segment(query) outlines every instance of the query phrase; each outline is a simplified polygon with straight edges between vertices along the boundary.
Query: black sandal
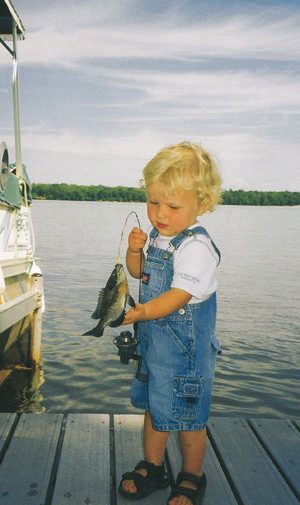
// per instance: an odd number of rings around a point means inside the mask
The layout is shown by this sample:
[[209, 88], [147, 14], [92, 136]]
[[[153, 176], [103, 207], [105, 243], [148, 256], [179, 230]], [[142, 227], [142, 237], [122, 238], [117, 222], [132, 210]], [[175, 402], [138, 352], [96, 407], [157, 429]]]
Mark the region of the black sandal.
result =
[[[167, 505], [169, 505], [170, 500], [176, 497], [180, 496], [184, 496], [190, 500], [193, 505], [200, 505], [204, 496], [205, 491], [206, 487], [207, 481], [206, 477], [204, 473], [199, 477], [196, 475], [186, 472], [180, 472], [177, 477], [175, 485], [168, 499]], [[184, 486], [180, 485], [184, 481], [190, 482], [196, 486], [196, 489], [189, 488]]]
[[[123, 496], [129, 499], [133, 500], [137, 500], [145, 497], [157, 490], [166, 488], [169, 484], [169, 479], [167, 474], [165, 470], [164, 464], [158, 466], [143, 460], [138, 463], [133, 471], [124, 473], [118, 489], [119, 493]], [[125, 480], [133, 480], [136, 488], [136, 492], [129, 492], [123, 489], [122, 485]], [[137, 470], [144, 469], [148, 472], [146, 476], [141, 475]]]

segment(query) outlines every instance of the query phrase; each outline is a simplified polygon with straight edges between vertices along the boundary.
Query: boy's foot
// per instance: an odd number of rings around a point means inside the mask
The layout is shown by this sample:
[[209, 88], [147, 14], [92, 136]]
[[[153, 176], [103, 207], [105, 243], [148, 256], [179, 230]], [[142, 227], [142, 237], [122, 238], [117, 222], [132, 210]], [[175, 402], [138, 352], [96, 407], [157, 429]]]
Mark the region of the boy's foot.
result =
[[123, 474], [119, 487], [119, 493], [129, 499], [136, 500], [144, 497], [150, 494], [156, 490], [166, 488], [170, 483], [163, 464], [160, 466], [155, 465], [146, 461], [140, 461], [135, 467], [134, 471]]
[[204, 473], [200, 476], [195, 475], [187, 472], [180, 472], [176, 480], [175, 486], [172, 491], [170, 495], [168, 500], [167, 505], [200, 505], [202, 501], [205, 491], [207, 482], [206, 477]]

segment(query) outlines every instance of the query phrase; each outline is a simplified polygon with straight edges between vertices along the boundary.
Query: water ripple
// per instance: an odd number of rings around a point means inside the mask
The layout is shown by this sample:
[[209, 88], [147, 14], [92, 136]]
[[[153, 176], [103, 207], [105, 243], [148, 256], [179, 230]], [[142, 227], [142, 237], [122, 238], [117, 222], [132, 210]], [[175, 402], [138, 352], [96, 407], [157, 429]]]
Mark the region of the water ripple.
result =
[[[300, 394], [300, 349], [299, 336], [300, 320], [299, 263], [300, 235], [297, 231], [300, 223], [300, 209], [268, 207], [221, 207], [203, 220], [222, 251], [219, 281], [217, 335], [222, 344], [223, 353], [218, 357], [213, 395], [212, 412], [216, 414], [238, 416], [299, 416]], [[46, 310], [43, 323], [42, 368], [43, 380], [26, 377], [24, 388], [20, 387], [21, 375], [11, 381], [7, 392], [1, 395], [1, 410], [31, 410], [55, 412], [138, 412], [130, 404], [130, 382], [136, 368], [120, 364], [113, 341], [118, 329], [106, 329], [102, 339], [80, 336], [92, 324], [90, 316], [95, 307], [99, 289], [104, 285], [115, 261], [122, 226], [126, 216], [132, 209], [132, 205], [100, 202], [44, 202], [34, 202], [33, 215], [36, 229], [38, 254], [42, 259], [46, 296]], [[149, 231], [143, 204], [135, 204], [144, 230]], [[137, 300], [138, 283], [130, 278], [130, 289]]]

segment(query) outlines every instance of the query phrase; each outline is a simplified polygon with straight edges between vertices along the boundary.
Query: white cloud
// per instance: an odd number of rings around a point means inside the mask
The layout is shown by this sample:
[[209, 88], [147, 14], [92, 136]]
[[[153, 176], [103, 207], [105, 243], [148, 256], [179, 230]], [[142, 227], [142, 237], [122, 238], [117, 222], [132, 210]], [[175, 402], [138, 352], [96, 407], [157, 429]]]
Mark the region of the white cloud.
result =
[[[155, 13], [152, 4], [139, 0], [117, 0], [108, 4], [101, 0], [90, 0], [85, 3], [67, 0], [63, 5], [57, 0], [50, 3], [36, 2], [36, 9], [30, 9], [31, 0], [24, 0], [24, 21], [28, 30], [26, 41], [19, 45], [20, 59], [28, 85], [24, 92], [26, 119], [22, 140], [25, 163], [29, 165], [32, 179], [41, 182], [61, 181], [87, 184], [136, 185], [145, 162], [162, 146], [184, 140], [202, 141], [220, 160], [225, 187], [299, 190], [299, 149], [298, 145], [300, 92], [299, 62], [300, 50], [300, 8], [260, 8], [246, 12], [245, 6], [234, 13], [193, 13], [201, 8], [196, 2], [157, 2], [160, 12]], [[36, 93], [45, 97], [36, 102]]]
[[157, 59], [186, 59], [215, 58], [298, 61], [300, 56], [300, 9], [290, 12], [288, 8], [275, 11], [271, 7], [258, 9], [255, 14], [244, 11], [239, 14], [219, 17], [215, 16], [214, 20], [199, 16], [192, 19], [193, 5], [189, 8], [190, 19], [174, 9], [168, 17], [168, 10], [156, 16], [155, 23], [152, 17], [141, 20], [139, 16], [132, 16], [133, 6], [142, 7], [135, 2], [113, 2], [112, 6], [99, 2], [90, 2], [71, 8], [67, 2], [65, 7], [56, 4], [35, 10], [33, 18], [28, 15], [29, 27], [26, 44], [20, 45], [22, 60], [27, 63], [66, 66], [81, 64], [92, 59], [118, 59], [122, 58]]
[[298, 142], [285, 139], [263, 137], [254, 133], [240, 134], [235, 133], [234, 135], [225, 135], [213, 136], [203, 140], [209, 149], [215, 153], [221, 167], [225, 188], [244, 189], [281, 190], [300, 191], [300, 163]]
[[108, 137], [89, 134], [85, 135], [79, 134], [73, 131], [57, 131], [41, 133], [35, 132], [31, 133], [26, 131], [23, 135], [23, 144], [28, 149], [36, 149], [36, 145], [42, 151], [51, 151], [59, 153], [63, 152], [81, 156], [84, 152], [88, 156], [93, 156], [110, 155], [116, 150], [120, 156], [127, 157], [135, 156], [137, 152], [137, 145], [147, 146], [147, 152], [154, 152], [151, 150], [156, 148], [159, 136], [144, 130], [137, 135], [119, 136], [114, 137], [110, 134]]
[[65, 182], [83, 184], [96, 184], [137, 186], [144, 164], [163, 146], [186, 140], [202, 143], [216, 159], [221, 171], [225, 188], [242, 189], [283, 190], [300, 191], [300, 170], [295, 167], [295, 160], [299, 159], [298, 153], [299, 149], [297, 142], [285, 140], [282, 141], [247, 133], [208, 135], [200, 138], [194, 134], [186, 135], [186, 131], [178, 132], [175, 136], [172, 131], [165, 131], [145, 129], [134, 135], [98, 137], [89, 135], [84, 136], [69, 132], [25, 133], [22, 141], [25, 164], [29, 161], [33, 168], [30, 172], [33, 180], [37, 182]]
[[138, 101], [143, 105], [157, 103], [161, 105], [166, 104], [184, 109], [192, 115], [199, 114], [199, 110], [215, 113], [258, 111], [274, 109], [282, 112], [285, 107], [291, 107], [290, 113], [298, 113], [300, 102], [300, 75], [291, 71], [284, 74], [275, 70], [271, 71], [246, 71], [240, 70], [210, 71], [186, 72], [143, 70], [144, 71], [106, 69], [102, 67], [93, 72], [106, 78], [117, 86], [136, 90], [142, 92], [138, 96]]

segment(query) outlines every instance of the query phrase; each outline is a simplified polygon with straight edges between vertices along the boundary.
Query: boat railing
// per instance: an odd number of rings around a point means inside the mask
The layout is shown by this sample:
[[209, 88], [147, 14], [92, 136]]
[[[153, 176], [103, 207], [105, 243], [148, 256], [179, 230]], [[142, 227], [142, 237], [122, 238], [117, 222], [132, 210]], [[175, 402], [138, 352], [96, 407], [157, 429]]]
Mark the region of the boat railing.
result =
[[19, 95], [18, 68], [18, 63], [17, 42], [18, 38], [25, 39], [25, 30], [23, 24], [10, 0], [0, 0], [0, 42], [7, 51], [11, 55], [13, 63], [12, 78], [13, 105], [14, 117], [15, 150], [16, 160], [16, 173], [17, 177], [22, 177], [22, 172], [21, 140], [20, 130]]

